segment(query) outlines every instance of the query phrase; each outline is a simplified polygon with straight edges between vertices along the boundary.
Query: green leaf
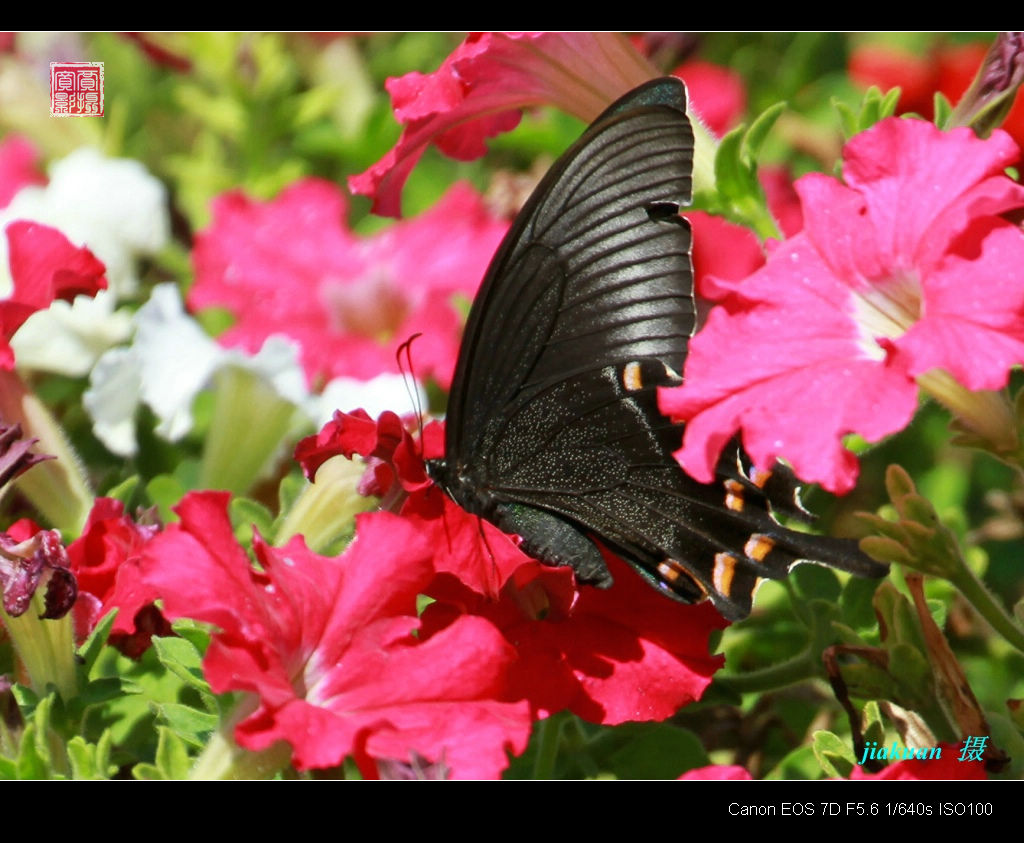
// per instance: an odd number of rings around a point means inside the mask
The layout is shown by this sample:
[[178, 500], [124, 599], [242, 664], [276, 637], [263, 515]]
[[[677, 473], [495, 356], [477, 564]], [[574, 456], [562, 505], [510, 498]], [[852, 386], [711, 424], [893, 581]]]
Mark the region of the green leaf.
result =
[[273, 535], [279, 523], [292, 508], [308, 482], [300, 472], [291, 472], [282, 478], [278, 486], [278, 510], [280, 514], [274, 526], [274, 532], [266, 535]]
[[707, 756], [697, 736], [688, 730], [665, 723], [630, 724], [616, 728], [617, 736], [622, 742], [617, 749], [607, 754], [599, 764], [604, 772], [610, 773], [619, 779], [673, 779], [686, 770], [708, 765]]
[[211, 637], [209, 625], [187, 618], [182, 618], [172, 622], [172, 629], [177, 635], [191, 643], [200, 654], [204, 654], [209, 646]]
[[117, 615], [118, 610], [114, 609], [102, 618], [78, 651], [78, 655], [82, 662], [83, 673], [87, 676], [91, 673], [108, 639], [110, 631]]
[[[784, 102], [778, 102], [766, 109], [755, 119], [750, 128], [743, 137], [741, 152], [743, 161], [750, 167], [754, 166], [759, 156], [763, 145], [774, 125], [785, 110], [788, 105]], [[751, 170], [756, 179], [756, 169]]]
[[[257, 530], [264, 536], [273, 536], [274, 516], [266, 506], [249, 498], [235, 496], [229, 502], [229, 513], [232, 524], [240, 525], [240, 530], [236, 530], [236, 535], [243, 544], [251, 544], [253, 528]], [[242, 532], [242, 536], [237, 536], [238, 532]]]
[[40, 702], [41, 698], [32, 689], [25, 685], [15, 684], [11, 689], [19, 708], [22, 712], [23, 716], [28, 717], [35, 708]]
[[858, 121], [857, 113], [846, 103], [837, 99], [833, 99], [832, 104], [837, 113], [842, 133], [845, 138], [849, 138], [857, 133]]
[[870, 128], [880, 121], [895, 114], [901, 92], [899, 88], [893, 88], [883, 95], [878, 87], [872, 86], [864, 95], [858, 107], [852, 108], [836, 98], [832, 98], [832, 104], [837, 113], [838, 120], [844, 137], [848, 139]]
[[151, 708], [161, 720], [181, 739], [188, 744], [198, 748], [205, 746], [210, 734], [219, 725], [220, 719], [218, 715], [198, 710], [190, 706], [177, 703], [154, 703]]
[[154, 648], [160, 661], [170, 673], [176, 676], [189, 686], [198, 691], [208, 711], [218, 711], [216, 701], [202, 672], [202, 657], [192, 642], [180, 637], [155, 638], [153, 640]]
[[843, 588], [840, 598], [840, 605], [843, 619], [854, 629], [866, 629], [875, 627], [877, 620], [874, 612], [873, 598], [881, 580], [856, 577], [851, 577]]
[[189, 756], [184, 742], [169, 729], [159, 726], [159, 740], [156, 760], [166, 779], [186, 779], [192, 764], [192, 760]]
[[1010, 757], [1009, 767], [1001, 771], [999, 778], [1018, 780], [1024, 775], [1024, 731], [1016, 724], [1012, 718], [1000, 712], [986, 711], [985, 715], [991, 731], [991, 737], [992, 743], [1005, 751]]
[[702, 193], [699, 200], [706, 210], [723, 215], [734, 222], [751, 227], [763, 238], [778, 235], [777, 227], [767, 208], [766, 200], [758, 179], [757, 159], [768, 134], [785, 108], [785, 103], [777, 103], [763, 112], [750, 127], [740, 126], [725, 136], [720, 143], [715, 158], [715, 191], [713, 195]]
[[16, 780], [18, 769], [16, 762], [14, 760], [0, 756], [0, 780]]
[[119, 675], [92, 680], [85, 685], [75, 701], [83, 708], [101, 704], [120, 697], [127, 693], [126, 684]]
[[821, 599], [831, 602], [838, 601], [841, 591], [841, 585], [837, 576], [832, 570], [819, 565], [809, 564], [797, 565], [791, 572], [790, 579], [800, 597], [804, 599]]
[[20, 780], [33, 779], [44, 779], [55, 778], [52, 774], [48, 750], [46, 746], [45, 737], [40, 738], [40, 731], [36, 723], [28, 723], [23, 733], [16, 764], [15, 778]]
[[870, 700], [864, 706], [862, 713], [862, 718], [864, 725], [862, 730], [864, 739], [874, 741], [881, 744], [884, 738], [885, 730], [885, 725], [882, 719], [881, 711], [878, 702], [874, 700]]
[[837, 643], [849, 646], [866, 646], [865, 642], [855, 630], [840, 621], [833, 621], [831, 627]]
[[741, 155], [743, 135], [746, 126], [741, 125], [729, 133], [721, 140], [715, 159], [715, 186], [720, 196], [728, 198], [745, 194], [747, 186], [741, 163]]
[[177, 479], [170, 475], [162, 474], [153, 478], [146, 486], [146, 495], [159, 509], [161, 520], [165, 523], [177, 522], [177, 517], [172, 509], [181, 499], [187, 490], [185, 486]]
[[842, 666], [841, 670], [843, 679], [848, 687], [851, 697], [868, 700], [883, 699], [892, 699], [898, 696], [899, 682], [890, 675], [887, 670], [871, 662], [861, 661]]
[[860, 540], [860, 546], [863, 551], [877, 561], [888, 563], [896, 563], [909, 564], [913, 559], [912, 554], [899, 540], [877, 536], [868, 536]]
[[140, 477], [136, 474], [122, 481], [110, 489], [109, 488], [103, 496], [120, 500], [127, 508], [135, 497], [140, 487], [141, 481]]
[[67, 744], [67, 750], [72, 772], [72, 778], [76, 780], [108, 780], [112, 774], [116, 772], [116, 766], [110, 763], [111, 738], [109, 730], [105, 730], [97, 744], [89, 744], [80, 736], [73, 737]]
[[909, 644], [898, 644], [889, 648], [890, 656], [889, 669], [890, 675], [898, 679], [899, 685], [898, 693], [887, 697], [905, 708], [918, 709], [928, 705], [935, 692], [931, 666], [926, 656]]
[[825, 730], [814, 731], [812, 745], [815, 757], [827, 776], [831, 778], [847, 778], [857, 760], [849, 745], [832, 732]]
[[58, 770], [58, 762], [65, 762], [66, 758], [55, 759], [54, 750], [62, 750], [62, 743], [51, 727], [51, 718], [56, 701], [56, 694], [52, 693], [46, 697], [40, 699], [31, 714], [27, 716], [16, 762], [17, 779], [43, 779], [66, 778], [64, 765]]
[[908, 495], [916, 494], [916, 488], [908, 472], [899, 465], [894, 464], [889, 466], [886, 473], [886, 487], [891, 499]]
[[796, 748], [785, 755], [775, 767], [764, 776], [765, 780], [813, 780], [821, 778], [821, 766], [818, 760], [813, 747], [809, 745], [804, 745]]
[[193, 763], [188, 753], [185, 742], [170, 729], [164, 726], [158, 726], [158, 741], [154, 764], [144, 763], [137, 764], [132, 771], [134, 778], [142, 780], [180, 780], [187, 779]]

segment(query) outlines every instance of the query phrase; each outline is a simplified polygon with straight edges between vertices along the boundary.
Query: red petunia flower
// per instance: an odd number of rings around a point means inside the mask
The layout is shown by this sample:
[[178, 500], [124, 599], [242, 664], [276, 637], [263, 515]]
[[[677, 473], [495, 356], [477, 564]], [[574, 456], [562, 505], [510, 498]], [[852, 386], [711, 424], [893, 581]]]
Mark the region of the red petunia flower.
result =
[[397, 372], [396, 350], [414, 334], [423, 333], [414, 346], [416, 372], [448, 386], [457, 356], [461, 320], [451, 300], [458, 294], [472, 298], [508, 225], [491, 217], [479, 196], [468, 185], [455, 185], [437, 205], [416, 219], [396, 224], [373, 236], [359, 239], [344, 227], [346, 201], [336, 185], [308, 178], [290, 187], [271, 202], [256, 202], [235, 191], [215, 200], [213, 224], [197, 238], [194, 254], [196, 281], [187, 299], [194, 310], [219, 304], [236, 316], [236, 324], [219, 338], [222, 343], [256, 352], [273, 333], [288, 336], [301, 345], [302, 364], [311, 382], [343, 376], [366, 380], [385, 372]]
[[[423, 466], [409, 437], [391, 413], [381, 417], [374, 432], [366, 414], [338, 414], [330, 427], [334, 453], [373, 455], [366, 485], [398, 507], [395, 489], [402, 488], [407, 496], [400, 505], [405, 521], [428, 543], [437, 575], [425, 590], [435, 601], [423, 615], [423, 634], [430, 640], [467, 616], [485, 617], [515, 646], [518, 656], [510, 672], [510, 695], [528, 700], [539, 717], [567, 708], [593, 722], [613, 724], [631, 720], [662, 720], [701, 696], [723, 659], [708, 653], [708, 635], [727, 624], [710, 604], [686, 607], [657, 594], [615, 556], [605, 555], [616, 582], [611, 589], [577, 588], [570, 569], [544, 566], [522, 553], [515, 541], [488, 522], [465, 512], [433, 485], [424, 482]], [[436, 425], [425, 450], [428, 457], [440, 455], [440, 425]], [[330, 444], [322, 435], [316, 459], [325, 459]]]
[[[659, 595], [611, 553], [604, 556], [616, 583], [608, 590], [576, 586], [570, 569], [548, 567], [527, 559], [506, 582], [496, 599], [483, 596], [453, 578], [438, 578], [427, 590], [436, 601], [423, 614], [426, 635], [467, 614], [487, 617], [515, 646], [519, 656], [510, 673], [511, 694], [528, 699], [539, 717], [567, 709], [590, 722], [613, 725], [629, 721], [661, 721], [700, 698], [725, 659], [708, 654], [709, 634], [728, 625], [709, 603], [686, 607]], [[462, 557], [464, 567], [481, 569], [492, 563], [481, 546], [466, 540], [476, 518], [458, 510], [466, 522], [461, 543], [452, 538], [452, 553]], [[508, 536], [487, 543], [496, 556], [501, 539], [510, 544]]]
[[797, 182], [804, 213], [804, 231], [776, 246], [764, 267], [741, 282], [711, 279], [722, 304], [713, 310], [704, 329], [691, 341], [684, 386], [661, 393], [662, 410], [688, 424], [679, 460], [695, 478], [710, 481], [720, 448], [742, 427], [744, 445], [758, 466], [769, 467], [777, 456], [788, 458], [799, 476], [841, 493], [853, 487], [858, 469], [855, 457], [842, 447], [841, 437], [852, 431], [873, 442], [907, 425], [917, 406], [917, 385], [945, 384], [940, 368], [969, 390], [997, 390], [1006, 384], [1010, 367], [1024, 359], [1024, 235], [998, 214], [1024, 205], [1024, 190], [1001, 172], [1019, 151], [1002, 131], [983, 141], [966, 128], [944, 134], [929, 123], [893, 118], [852, 139], [844, 150], [844, 184], [815, 173]]
[[71, 571], [77, 576], [80, 592], [96, 597], [87, 632], [112, 609], [120, 610], [111, 630], [110, 642], [128, 656], [136, 658], [148, 647], [152, 635], [170, 635], [170, 625], [153, 604], [161, 594], [142, 580], [139, 566], [143, 549], [159, 531], [158, 525], [138, 524], [124, 512], [124, 503], [108, 498], [98, 498], [91, 510], [81, 536], [67, 547]]
[[56, 299], [71, 300], [78, 294], [93, 295], [107, 286], [104, 265], [86, 248], [76, 247], [58, 230], [45, 225], [23, 221], [15, 221], [6, 226], [10, 270], [13, 281], [13, 290], [10, 297], [0, 302], [0, 368], [11, 370], [14, 366], [14, 352], [8, 343], [16, 330], [34, 313], [47, 307]]
[[[966, 92], [986, 57], [989, 48], [985, 44], [977, 43], [959, 45], [939, 44], [925, 55], [915, 54], [887, 44], [863, 44], [852, 51], [849, 62], [849, 73], [854, 82], [865, 88], [874, 85], [884, 90], [900, 87], [901, 91], [898, 107], [900, 113], [917, 113], [930, 120], [933, 116], [935, 93], [941, 93], [954, 106]], [[1001, 127], [1019, 144], [1024, 143], [1024, 97], [1017, 96]]]
[[508, 764], [507, 752], [523, 752], [531, 726], [528, 705], [506, 701], [506, 675], [515, 653], [494, 627], [481, 618], [465, 617], [428, 641], [417, 637], [416, 597], [433, 576], [430, 550], [424, 538], [400, 518], [384, 512], [359, 517], [355, 540], [341, 557], [329, 559], [308, 551], [299, 537], [283, 548], [271, 548], [257, 536], [253, 547], [261, 569], [255, 570], [234, 538], [226, 510], [228, 495], [219, 493], [191, 493], [177, 508], [182, 523], [170, 526], [145, 547], [143, 569], [146, 582], [160, 590], [168, 618], [191, 617], [217, 626], [203, 666], [214, 691], [244, 691], [257, 695], [257, 710], [238, 725], [235, 739], [246, 748], [259, 751], [282, 739], [293, 746], [294, 762], [300, 769], [338, 765], [346, 756], [355, 756], [364, 775], [375, 777], [380, 771], [373, 761], [382, 761], [386, 770], [425, 763], [459, 778], [493, 778]]
[[901, 113], [914, 112], [928, 119], [932, 119], [935, 93], [940, 92], [954, 104], [967, 89], [986, 54], [987, 47], [979, 43], [956, 46], [940, 45], [925, 56], [885, 44], [869, 43], [854, 48], [849, 59], [849, 73], [854, 82], [864, 88], [876, 86], [884, 90], [900, 87], [899, 109]]
[[693, 251], [692, 255], [696, 293], [704, 299], [714, 299], [720, 296], [715, 278], [733, 281], [742, 280], [763, 266], [765, 262], [764, 252], [755, 235], [747, 228], [701, 211], [687, 211], [685, 215], [693, 230]]
[[799, 198], [794, 188], [791, 174], [786, 167], [761, 167], [758, 174], [761, 185], [765, 192], [768, 207], [776, 221], [782, 234], [786, 237], [791, 237], [798, 233], [803, 227], [802, 211]]
[[496, 33], [472, 33], [433, 74], [410, 73], [387, 81], [396, 117], [405, 128], [396, 146], [380, 161], [364, 173], [349, 179], [351, 192], [373, 197], [375, 213], [397, 217], [401, 211], [400, 194], [407, 177], [428, 145], [434, 142], [445, 154], [460, 160], [471, 160], [484, 155], [486, 139], [516, 127], [523, 107], [550, 104], [589, 122], [618, 97], [658, 75], [656, 69], [619, 33]]

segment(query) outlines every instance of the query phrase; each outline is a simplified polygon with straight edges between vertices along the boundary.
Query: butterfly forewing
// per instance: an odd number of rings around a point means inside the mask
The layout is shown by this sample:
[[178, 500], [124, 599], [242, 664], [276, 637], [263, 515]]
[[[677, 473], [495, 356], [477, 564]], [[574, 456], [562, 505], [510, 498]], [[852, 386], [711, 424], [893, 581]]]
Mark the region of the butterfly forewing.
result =
[[678, 385], [694, 321], [689, 225], [677, 212], [690, 198], [693, 136], [685, 111], [685, 92], [678, 80], [662, 78], [637, 89], [610, 107], [554, 166], [525, 205], [492, 262], [469, 317], [449, 400], [445, 460], [432, 463], [430, 472], [459, 504], [523, 538], [523, 548], [549, 564], [572, 564], [580, 580], [605, 586], [612, 582], [593, 537], [610, 546], [655, 586], [688, 603], [709, 596], [723, 614], [734, 620], [749, 614], [752, 592], [761, 578], [783, 577], [797, 559], [806, 558], [876, 577], [885, 571], [858, 552], [854, 542], [797, 534], [776, 524], [769, 507], [800, 514], [794, 477], [782, 468], [774, 478], [754, 472], [741, 448], [731, 442], [712, 484], [700, 484], [684, 473], [671, 455], [680, 445], [682, 428], [662, 417], [657, 406], [657, 387]]
[[[664, 213], [689, 198], [693, 142], [681, 84], [663, 81], [655, 83], [675, 92], [675, 106], [629, 106], [629, 97], [610, 108], [553, 167], [524, 207], [491, 265], [468, 322], [450, 397], [447, 433], [448, 455], [471, 455], [480, 451], [488, 424], [515, 404], [527, 403], [535, 390], [552, 381], [635, 357], [664, 357], [674, 369], [681, 367], [693, 322], [689, 227], [681, 218]], [[643, 102], [642, 89], [629, 96]]]

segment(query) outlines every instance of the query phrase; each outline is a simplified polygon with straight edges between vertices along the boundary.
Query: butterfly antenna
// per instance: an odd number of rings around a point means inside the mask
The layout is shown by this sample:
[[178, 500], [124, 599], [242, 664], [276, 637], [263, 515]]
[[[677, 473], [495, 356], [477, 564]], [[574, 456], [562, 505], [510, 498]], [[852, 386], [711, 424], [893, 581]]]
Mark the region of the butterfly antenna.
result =
[[419, 389], [415, 387], [416, 380], [414, 373], [414, 367], [411, 355], [411, 344], [422, 335], [419, 331], [410, 337], [399, 346], [396, 352], [396, 361], [403, 378], [413, 411], [417, 419], [421, 459], [423, 455], [423, 411], [420, 399]]

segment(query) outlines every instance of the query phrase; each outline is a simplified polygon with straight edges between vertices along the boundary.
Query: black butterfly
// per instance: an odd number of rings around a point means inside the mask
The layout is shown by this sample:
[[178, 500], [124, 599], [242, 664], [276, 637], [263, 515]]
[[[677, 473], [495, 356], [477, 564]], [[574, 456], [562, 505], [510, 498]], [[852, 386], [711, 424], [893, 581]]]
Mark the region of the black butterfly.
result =
[[770, 509], [804, 517], [794, 476], [782, 466], [770, 474], [755, 471], [737, 442], [730, 445], [718, 464], [716, 482], [704, 485], [687, 476], [671, 455], [681, 443], [682, 426], [669, 422], [657, 409], [657, 387], [678, 385], [695, 321], [689, 223], [677, 214], [690, 197], [694, 137], [685, 113], [686, 93], [678, 79], [664, 78], [640, 86], [609, 107], [551, 169], [524, 206], [495, 256], [469, 316], [447, 408], [446, 459], [429, 462], [430, 475], [462, 507], [521, 537], [523, 551], [550, 565], [572, 565], [580, 581], [606, 588], [612, 580], [594, 538], [612, 548], [654, 586], [688, 604], [709, 597], [725, 618], [741, 619], [750, 612], [753, 591], [761, 578], [782, 578], [797, 559], [811, 560], [865, 576], [883, 576], [887, 569], [862, 554], [854, 541], [814, 536], [783, 528], [771, 516]]

